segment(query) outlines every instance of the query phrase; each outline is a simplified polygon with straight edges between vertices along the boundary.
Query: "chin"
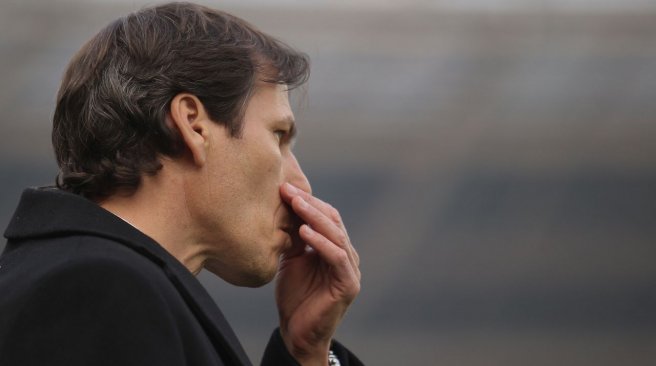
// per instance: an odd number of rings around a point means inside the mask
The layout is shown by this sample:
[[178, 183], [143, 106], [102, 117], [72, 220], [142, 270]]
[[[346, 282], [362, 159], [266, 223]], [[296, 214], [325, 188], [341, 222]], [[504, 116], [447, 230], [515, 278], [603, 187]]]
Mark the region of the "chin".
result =
[[232, 272], [226, 273], [225, 268], [221, 266], [211, 265], [206, 265], [206, 269], [223, 280], [235, 286], [255, 288], [264, 286], [269, 283], [274, 279], [277, 272], [278, 266], [276, 261], [276, 265], [271, 268], [250, 268], [239, 273]]
[[275, 278], [277, 271], [277, 266], [272, 269], [261, 269], [258, 271], [252, 271], [248, 273], [243, 274], [237, 282], [231, 283], [237, 286], [255, 288], [261, 287], [268, 284]]

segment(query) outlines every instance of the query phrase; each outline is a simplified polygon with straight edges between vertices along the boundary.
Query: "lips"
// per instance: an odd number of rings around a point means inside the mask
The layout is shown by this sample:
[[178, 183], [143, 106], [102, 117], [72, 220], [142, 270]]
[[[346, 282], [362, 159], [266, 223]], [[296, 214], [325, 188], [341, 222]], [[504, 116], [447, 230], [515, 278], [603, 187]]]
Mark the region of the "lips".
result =
[[286, 215], [284, 217], [282, 221], [281, 230], [282, 230], [291, 235], [297, 234], [299, 229], [303, 222], [293, 211], [286, 203], [285, 206], [285, 211]]
[[287, 234], [289, 238], [284, 247], [283, 251], [285, 255], [289, 255], [293, 256], [302, 252], [301, 249], [305, 246], [300, 239], [299, 234], [299, 229], [303, 222], [287, 205], [286, 208], [286, 214], [284, 218], [283, 223], [280, 227], [281, 230]]

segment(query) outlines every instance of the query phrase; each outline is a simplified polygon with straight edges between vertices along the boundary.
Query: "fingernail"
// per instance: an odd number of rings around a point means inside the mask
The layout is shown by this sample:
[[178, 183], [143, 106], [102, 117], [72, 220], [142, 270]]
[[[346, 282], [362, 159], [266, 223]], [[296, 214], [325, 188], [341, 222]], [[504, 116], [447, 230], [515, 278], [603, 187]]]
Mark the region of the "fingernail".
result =
[[287, 189], [289, 193], [296, 194], [298, 193], [298, 189], [289, 183], [285, 183]]
[[311, 236], [313, 235], [313, 230], [306, 224], [305, 223], [302, 227], [302, 228], [306, 235]]
[[299, 204], [300, 208], [305, 209], [308, 207], [308, 203], [302, 198], [299, 195]]

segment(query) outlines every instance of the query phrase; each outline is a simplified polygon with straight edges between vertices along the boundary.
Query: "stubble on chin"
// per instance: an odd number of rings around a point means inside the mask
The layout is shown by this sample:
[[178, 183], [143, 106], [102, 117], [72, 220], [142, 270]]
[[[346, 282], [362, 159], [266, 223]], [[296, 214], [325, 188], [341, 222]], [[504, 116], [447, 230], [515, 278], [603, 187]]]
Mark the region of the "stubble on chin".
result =
[[226, 266], [216, 262], [206, 262], [204, 268], [218, 277], [231, 284], [236, 286], [243, 287], [256, 288], [264, 286], [273, 281], [277, 274], [280, 261], [278, 256], [273, 262], [269, 261], [266, 263], [253, 261], [237, 268], [228, 269]]

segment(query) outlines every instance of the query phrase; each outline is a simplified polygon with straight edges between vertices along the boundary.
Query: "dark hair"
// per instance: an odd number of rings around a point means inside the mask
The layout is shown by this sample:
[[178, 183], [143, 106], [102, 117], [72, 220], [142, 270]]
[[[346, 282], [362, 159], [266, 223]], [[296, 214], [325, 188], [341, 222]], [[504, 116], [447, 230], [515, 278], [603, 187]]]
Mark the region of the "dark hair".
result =
[[188, 92], [198, 97], [213, 120], [226, 126], [233, 137], [239, 137], [245, 108], [258, 79], [273, 83], [286, 84], [291, 89], [304, 83], [309, 75], [309, 59], [278, 40], [258, 30], [243, 20], [226, 13], [190, 3], [172, 3], [139, 10], [108, 25], [82, 47], [68, 65], [58, 95], [53, 121], [52, 141], [60, 170], [56, 185], [62, 189], [91, 198], [103, 198], [120, 191], [133, 192], [139, 185], [143, 174], [154, 175], [162, 166], [159, 160], [162, 155], [177, 157], [185, 150], [178, 131], [167, 122], [167, 112], [173, 97], [182, 92]]

